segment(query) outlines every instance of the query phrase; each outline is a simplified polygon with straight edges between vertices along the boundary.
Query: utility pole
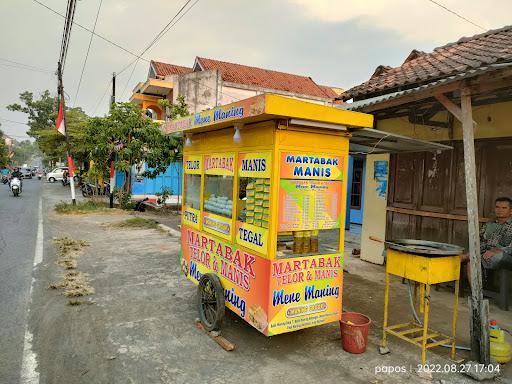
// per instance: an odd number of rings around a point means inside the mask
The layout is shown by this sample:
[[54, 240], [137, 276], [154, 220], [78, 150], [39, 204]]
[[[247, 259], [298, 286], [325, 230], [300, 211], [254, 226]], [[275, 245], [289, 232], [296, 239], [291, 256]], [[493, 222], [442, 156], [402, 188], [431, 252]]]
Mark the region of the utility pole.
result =
[[[115, 166], [114, 168], [115, 160], [115, 154], [114, 150], [112, 150], [110, 158], [110, 202], [109, 207], [112, 208], [114, 207], [114, 196], [115, 176]], [[115, 84], [116, 78], [116, 74], [114, 71], [112, 78], [112, 93], [110, 110], [112, 110], [112, 106], [114, 105], [115, 101], [115, 92], [116, 88]]]
[[62, 110], [65, 130], [66, 149], [68, 162], [68, 176], [70, 180], [70, 184], [72, 203], [74, 205], [76, 205], [76, 201], [74, 179], [74, 166], [72, 158], [70, 154], [70, 148], [69, 139], [67, 131], [68, 131], [66, 125], [65, 101], [63, 88], [62, 73], [62, 66], [60, 61], [58, 64], [58, 92], [60, 96], [60, 101], [62, 106]]

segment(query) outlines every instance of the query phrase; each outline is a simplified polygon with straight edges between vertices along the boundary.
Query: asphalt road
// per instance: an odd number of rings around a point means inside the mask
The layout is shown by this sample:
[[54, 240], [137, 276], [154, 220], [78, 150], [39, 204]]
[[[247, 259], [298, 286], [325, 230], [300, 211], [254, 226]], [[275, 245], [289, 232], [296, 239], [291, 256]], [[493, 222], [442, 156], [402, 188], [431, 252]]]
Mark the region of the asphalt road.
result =
[[7, 185], [0, 184], [0, 327], [0, 383], [18, 383], [20, 379], [27, 317], [27, 311], [29, 306], [30, 292], [38, 227], [39, 209], [43, 181], [35, 179], [23, 180], [23, 190], [20, 197], [13, 197]]

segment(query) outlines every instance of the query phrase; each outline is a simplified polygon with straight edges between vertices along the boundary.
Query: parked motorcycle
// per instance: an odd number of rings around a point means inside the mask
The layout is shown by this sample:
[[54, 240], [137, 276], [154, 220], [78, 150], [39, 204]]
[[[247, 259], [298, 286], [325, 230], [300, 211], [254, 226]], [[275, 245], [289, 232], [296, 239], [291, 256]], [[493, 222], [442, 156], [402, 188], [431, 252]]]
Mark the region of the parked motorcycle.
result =
[[18, 197], [21, 192], [21, 181], [19, 178], [15, 177], [13, 179], [12, 177], [10, 184], [10, 188], [12, 192], [14, 197]]
[[110, 190], [110, 186], [109, 183], [104, 183], [103, 187], [90, 183], [83, 182], [81, 185], [82, 195], [85, 197], [90, 197], [94, 195], [108, 195]]

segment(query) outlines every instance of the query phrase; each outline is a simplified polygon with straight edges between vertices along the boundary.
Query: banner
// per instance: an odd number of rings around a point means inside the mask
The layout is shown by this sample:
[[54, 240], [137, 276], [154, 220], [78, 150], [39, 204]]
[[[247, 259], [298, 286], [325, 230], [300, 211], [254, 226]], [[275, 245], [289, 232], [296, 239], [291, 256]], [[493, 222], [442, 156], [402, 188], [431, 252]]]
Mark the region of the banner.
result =
[[264, 255], [267, 255], [268, 245], [268, 229], [256, 226], [246, 223], [237, 220], [236, 225], [236, 243], [240, 245]]
[[279, 185], [279, 197], [278, 232], [300, 230], [308, 230], [340, 228], [340, 216], [342, 205], [342, 189], [343, 183], [339, 181], [297, 180], [285, 180], [281, 179]]
[[271, 263], [269, 315], [270, 321], [268, 332], [268, 336], [340, 320], [342, 306], [343, 262], [342, 255], [335, 255], [326, 255], [277, 260]]
[[238, 161], [238, 173], [239, 177], [261, 178], [265, 178], [269, 179], [271, 176], [271, 152], [265, 152], [263, 153], [240, 153]]
[[235, 158], [234, 153], [220, 153], [222, 154], [204, 155], [204, 168], [205, 174], [216, 175], [234, 176]]
[[202, 156], [200, 155], [185, 155], [184, 158], [184, 172], [187, 174], [201, 174], [202, 170]]
[[222, 122], [235, 122], [243, 118], [263, 113], [265, 105], [264, 102], [264, 95], [253, 97], [197, 113], [178, 119], [167, 122], [164, 127], [164, 132], [169, 133], [177, 132]]
[[194, 209], [186, 205], [185, 205], [183, 209], [182, 215], [183, 223], [196, 229], [200, 229], [200, 216], [201, 218], [200, 210]]
[[203, 229], [208, 232], [214, 234], [223, 238], [227, 240], [231, 240], [232, 230], [232, 222], [231, 218], [228, 218], [205, 211], [203, 211], [203, 215], [202, 219]]
[[343, 180], [343, 157], [339, 156], [324, 155], [298, 152], [281, 152], [280, 178], [283, 179], [333, 180]]
[[206, 273], [214, 273], [219, 276], [224, 292], [226, 306], [262, 333], [267, 334], [268, 318], [267, 312], [269, 285], [269, 269], [270, 261], [251, 254], [214, 237], [196, 231], [182, 226], [182, 252], [183, 258], [181, 262], [182, 271], [197, 285], [202, 275]]

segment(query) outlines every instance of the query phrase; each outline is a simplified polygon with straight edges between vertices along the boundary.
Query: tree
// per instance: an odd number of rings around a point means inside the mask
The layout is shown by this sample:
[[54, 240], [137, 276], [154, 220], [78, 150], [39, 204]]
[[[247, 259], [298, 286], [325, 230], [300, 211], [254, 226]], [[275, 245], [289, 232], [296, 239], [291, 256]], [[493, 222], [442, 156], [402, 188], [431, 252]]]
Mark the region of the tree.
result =
[[21, 166], [22, 165], [31, 163], [32, 159], [38, 154], [38, 150], [37, 145], [28, 140], [24, 140], [20, 142], [15, 142], [12, 148], [13, 155], [11, 161], [15, 165]]
[[8, 165], [9, 159], [9, 149], [5, 142], [4, 133], [0, 129], [0, 168], [4, 168]]
[[144, 171], [143, 176], [154, 178], [160, 173], [164, 172], [169, 165], [175, 158], [178, 144], [175, 138], [164, 134], [160, 128], [159, 124], [154, 122], [143, 114], [141, 108], [137, 105], [129, 103], [114, 103], [110, 112], [106, 117], [95, 117], [88, 120], [86, 131], [87, 141], [86, 145], [89, 150], [91, 159], [94, 163], [95, 173], [107, 176], [112, 152], [116, 154], [115, 169], [125, 172], [125, 180], [124, 189], [129, 193], [131, 186], [131, 166], [145, 163], [152, 169]]
[[[28, 115], [28, 126], [30, 127], [27, 134], [35, 139], [39, 148], [44, 155], [46, 161], [54, 162], [66, 158], [66, 150], [65, 137], [55, 130], [55, 121], [57, 117], [59, 104], [59, 96], [51, 96], [50, 92], [47, 90], [42, 93], [38, 99], [35, 99], [33, 93], [26, 91], [20, 94], [20, 98], [21, 104], [15, 103], [7, 106], [8, 110], [20, 112], [24, 113]], [[87, 153], [85, 149], [84, 144], [87, 139], [84, 133], [84, 129], [88, 118], [81, 108], [77, 107], [78, 108], [66, 109], [66, 128], [70, 143], [71, 153], [76, 162], [80, 162], [86, 159]]]

